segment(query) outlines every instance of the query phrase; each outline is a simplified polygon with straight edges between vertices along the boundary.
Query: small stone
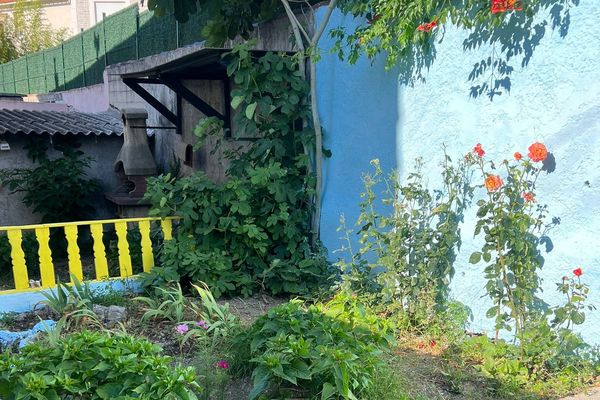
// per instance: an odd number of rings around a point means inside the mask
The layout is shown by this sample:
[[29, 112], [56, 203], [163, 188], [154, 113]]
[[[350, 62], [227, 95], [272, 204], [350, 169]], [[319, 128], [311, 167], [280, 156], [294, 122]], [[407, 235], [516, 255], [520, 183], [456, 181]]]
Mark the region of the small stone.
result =
[[123, 307], [112, 305], [108, 307], [99, 305], [93, 305], [93, 311], [99, 318], [103, 323], [109, 326], [113, 326], [122, 321], [126, 318], [126, 309]]
[[117, 323], [123, 321], [126, 317], [127, 312], [126, 311], [125, 307], [117, 306], [113, 305], [108, 308], [107, 317], [107, 319], [109, 323]]

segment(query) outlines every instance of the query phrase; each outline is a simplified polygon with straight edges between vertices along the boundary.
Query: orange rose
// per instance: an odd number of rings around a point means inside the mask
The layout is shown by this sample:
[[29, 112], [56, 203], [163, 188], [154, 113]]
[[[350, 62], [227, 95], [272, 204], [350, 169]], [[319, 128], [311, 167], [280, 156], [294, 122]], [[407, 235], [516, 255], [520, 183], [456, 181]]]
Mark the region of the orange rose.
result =
[[520, 161], [522, 158], [522, 154], [519, 152], [515, 152], [514, 155], [515, 160]]
[[497, 175], [488, 175], [486, 179], [485, 180], [485, 186], [489, 192], [494, 192], [498, 190], [503, 184], [503, 182], [501, 178]]
[[528, 156], [532, 161], [537, 162], [543, 161], [547, 158], [547, 154], [548, 154], [546, 146], [543, 144], [538, 142], [534, 142], [528, 149], [529, 151]]

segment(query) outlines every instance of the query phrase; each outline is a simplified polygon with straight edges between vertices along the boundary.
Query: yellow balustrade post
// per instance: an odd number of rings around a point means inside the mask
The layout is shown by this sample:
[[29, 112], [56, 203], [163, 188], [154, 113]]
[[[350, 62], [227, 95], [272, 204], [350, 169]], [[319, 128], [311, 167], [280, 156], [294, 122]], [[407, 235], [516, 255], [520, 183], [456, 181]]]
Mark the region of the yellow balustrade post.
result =
[[115, 227], [118, 238], [118, 246], [120, 273], [122, 278], [129, 277], [133, 275], [131, 258], [129, 251], [129, 247], [127, 239], [127, 223], [124, 221], [115, 222]]
[[69, 264], [69, 272], [77, 278], [78, 280], [83, 281], [83, 272], [82, 265], [79, 248], [77, 243], [78, 233], [78, 229], [77, 225], [66, 225], [64, 228], [65, 234], [68, 244], [67, 249]]
[[150, 236], [150, 220], [143, 220], [139, 222], [139, 227], [141, 235], [142, 262], [144, 272], [150, 272], [150, 271], [154, 265], [154, 260], [152, 248], [152, 244]]
[[164, 240], [171, 240], [172, 238], [172, 220], [170, 219], [165, 219], [161, 221], [162, 232], [163, 231]]
[[105, 248], [103, 241], [103, 227], [102, 223], [96, 223], [94, 224], [90, 224], [90, 228], [93, 240], [93, 246], [95, 265], [96, 279], [101, 280], [109, 278], [108, 263], [106, 255]]
[[50, 231], [49, 227], [40, 227], [35, 229], [36, 237], [39, 244], [39, 248], [38, 253], [40, 265], [41, 285], [44, 289], [56, 286], [54, 267], [51, 250], [49, 245]]
[[7, 235], [11, 248], [11, 255], [15, 288], [16, 289], [27, 289], [29, 286], [29, 281], [24, 252], [21, 246], [22, 238], [22, 231], [18, 228], [13, 230], [8, 230]]

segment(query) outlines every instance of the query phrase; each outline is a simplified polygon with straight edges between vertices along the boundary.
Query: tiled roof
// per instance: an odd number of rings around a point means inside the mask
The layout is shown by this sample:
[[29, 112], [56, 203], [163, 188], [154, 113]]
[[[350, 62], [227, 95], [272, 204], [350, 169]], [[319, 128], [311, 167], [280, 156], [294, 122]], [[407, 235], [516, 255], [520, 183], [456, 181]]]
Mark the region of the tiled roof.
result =
[[46, 134], [55, 135], [59, 134], [64, 135], [70, 134], [77, 135], [113, 135], [122, 136], [124, 128], [122, 121], [118, 112], [110, 111], [94, 114], [75, 112], [45, 111], [14, 110], [0, 109], [0, 134], [10, 133], [17, 134]]

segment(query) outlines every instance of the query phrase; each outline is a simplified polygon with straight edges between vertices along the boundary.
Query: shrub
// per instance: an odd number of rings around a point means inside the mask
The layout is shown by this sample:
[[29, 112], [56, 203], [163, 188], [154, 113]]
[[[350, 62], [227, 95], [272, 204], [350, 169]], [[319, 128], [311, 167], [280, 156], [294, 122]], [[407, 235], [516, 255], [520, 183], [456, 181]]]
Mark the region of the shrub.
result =
[[[461, 243], [460, 230], [464, 210], [469, 204], [473, 193], [468, 181], [468, 167], [463, 161], [454, 166], [447, 155], [443, 164], [443, 188], [430, 191], [423, 182], [422, 170], [423, 164], [421, 160], [417, 160], [414, 171], [408, 175], [406, 183], [400, 184], [396, 173], [385, 176], [377, 159], [371, 162], [375, 170], [373, 175], [366, 174], [363, 178], [365, 187], [360, 205], [360, 215], [356, 224], [358, 228], [359, 248], [354, 252], [351, 237], [352, 229], [346, 230], [347, 245], [343, 250], [350, 252], [350, 262], [340, 261], [338, 265], [343, 273], [344, 285], [363, 294], [370, 293], [378, 303], [394, 308], [408, 318], [410, 324], [417, 325], [426, 323], [447, 305], [450, 282], [455, 272], [454, 262]], [[342, 220], [342, 230], [346, 223]]]
[[370, 312], [356, 299], [342, 292], [328, 303], [308, 306], [297, 300], [275, 308], [255, 322], [250, 329], [238, 337], [241, 351], [249, 361], [253, 369], [252, 375], [254, 386], [249, 399], [255, 399], [270, 387], [285, 392], [286, 388], [293, 389], [296, 394], [300, 391], [303, 397], [312, 397], [320, 394], [320, 399], [331, 399], [335, 398], [354, 399], [371, 385], [374, 371], [382, 365], [381, 353], [391, 339], [392, 329], [388, 323]]
[[33, 161], [37, 161], [39, 165], [32, 169], [9, 169], [0, 170], [0, 182], [13, 193], [24, 192], [23, 203], [31, 208], [33, 212], [41, 214], [43, 223], [54, 222], [65, 222], [89, 219], [94, 208], [91, 196], [99, 190], [99, 182], [94, 179], [87, 179], [85, 175], [93, 160], [84, 156], [84, 153], [71, 146], [55, 146], [56, 149], [62, 152], [62, 157], [51, 159], [46, 154], [47, 149], [44, 143], [40, 141], [32, 141], [28, 146], [28, 155]]
[[111, 335], [107, 333], [84, 332], [69, 335], [59, 340], [52, 346], [46, 346], [42, 343], [36, 343], [26, 346], [20, 354], [4, 353], [0, 355], [0, 397], [7, 400], [26, 399], [137, 399], [193, 400], [197, 398], [193, 391], [199, 390], [193, 369], [173, 366], [171, 358], [161, 356], [159, 347], [147, 341], [121, 334]]
[[[185, 178], [173, 178], [170, 174], [149, 179], [146, 197], [153, 205], [152, 213], [159, 216], [178, 215], [182, 217], [174, 239], [165, 244], [159, 262], [160, 268], [156, 268], [147, 282], [154, 284], [168, 281], [205, 282], [217, 297], [224, 293], [248, 295], [263, 288], [273, 293], [306, 293], [324, 283], [328, 267], [325, 257], [310, 245], [310, 219], [314, 180], [306, 150], [312, 146], [313, 132], [298, 122], [310, 116], [309, 106], [302, 100], [307, 97], [308, 86], [297, 71], [297, 60], [288, 56], [269, 53], [257, 59], [244, 47], [239, 47], [226, 57], [228, 73], [237, 86], [233, 93], [232, 106], [236, 109], [233, 135], [255, 138], [246, 144], [218, 149], [224, 154], [227, 179], [225, 183], [216, 183], [200, 170]], [[198, 146], [210, 134], [220, 147], [222, 124], [212, 119], [204, 119], [197, 126]]]

